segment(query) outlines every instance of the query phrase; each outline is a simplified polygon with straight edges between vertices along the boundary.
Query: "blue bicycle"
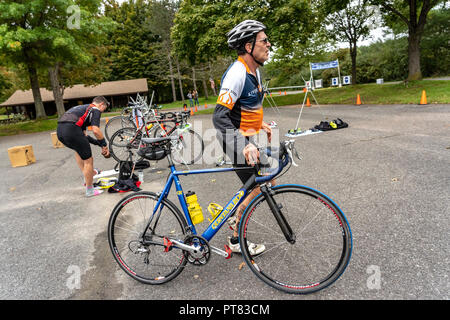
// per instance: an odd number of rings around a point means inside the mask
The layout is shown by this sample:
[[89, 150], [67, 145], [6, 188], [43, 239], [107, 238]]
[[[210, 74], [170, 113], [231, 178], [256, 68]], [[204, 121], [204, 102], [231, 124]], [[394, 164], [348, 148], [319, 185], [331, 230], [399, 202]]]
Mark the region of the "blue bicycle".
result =
[[[261, 175], [261, 168], [255, 167], [254, 175], [232, 198], [201, 235], [198, 234], [190, 216], [186, 199], [179, 178], [181, 176], [234, 171], [241, 168], [219, 168], [185, 171], [177, 171], [171, 156], [171, 137], [143, 138], [148, 145], [147, 158], [167, 156], [171, 173], [162, 192], [156, 193], [144, 191], [132, 194], [124, 198], [115, 206], [110, 217], [108, 228], [108, 239], [113, 256], [122, 269], [131, 277], [145, 284], [163, 284], [173, 279], [181, 273], [188, 263], [203, 267], [209, 260], [212, 252], [227, 258], [231, 258], [231, 252], [226, 245], [224, 250], [211, 246], [209, 242], [228, 219], [235, 214], [236, 210], [255, 185], [262, 190], [246, 208], [239, 222], [239, 240], [243, 257], [250, 270], [260, 279], [270, 286], [288, 293], [303, 294], [315, 292], [332, 284], [342, 275], [350, 260], [352, 248], [352, 237], [350, 228], [346, 218], [337, 204], [324, 194], [309, 187], [295, 184], [288, 184], [272, 186], [271, 181], [287, 171], [292, 163], [296, 165], [293, 157], [296, 153], [293, 140], [282, 142], [277, 150], [270, 149], [266, 151], [275, 164]], [[251, 256], [248, 243], [264, 244], [265, 250], [257, 256]], [[168, 199], [169, 192], [174, 183], [181, 209]]]

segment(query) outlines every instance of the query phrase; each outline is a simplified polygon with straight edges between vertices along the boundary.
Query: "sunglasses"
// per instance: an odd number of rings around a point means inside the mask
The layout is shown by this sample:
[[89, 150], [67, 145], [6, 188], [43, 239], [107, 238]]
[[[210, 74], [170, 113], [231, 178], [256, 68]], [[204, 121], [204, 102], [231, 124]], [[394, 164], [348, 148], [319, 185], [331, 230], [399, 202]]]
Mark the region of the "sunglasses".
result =
[[268, 44], [269, 43], [269, 39], [267, 37], [259, 40], [256, 40], [256, 42], [264, 42], [264, 44]]

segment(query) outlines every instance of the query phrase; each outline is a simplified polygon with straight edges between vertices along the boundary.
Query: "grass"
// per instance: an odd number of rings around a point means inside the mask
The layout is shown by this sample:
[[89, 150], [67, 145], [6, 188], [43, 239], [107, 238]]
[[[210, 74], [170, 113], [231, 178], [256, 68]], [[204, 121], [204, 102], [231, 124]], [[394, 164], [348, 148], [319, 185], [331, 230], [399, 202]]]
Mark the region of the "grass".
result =
[[[314, 94], [317, 100], [320, 105], [333, 104], [356, 104], [356, 98], [359, 93], [361, 98], [362, 104], [419, 104], [423, 90], [425, 90], [428, 104], [450, 104], [450, 81], [433, 81], [423, 80], [411, 82], [406, 87], [403, 82], [398, 84], [385, 84], [381, 85], [373, 84], [366, 84], [350, 86], [346, 86], [341, 88], [327, 88], [315, 90]], [[0, 136], [7, 136], [28, 133], [56, 130], [57, 124], [56, 116], [53, 116], [45, 120], [34, 120], [18, 123], [0, 125]], [[302, 104], [305, 93], [292, 94], [284, 95], [284, 91], [281, 95], [277, 92], [272, 95], [277, 106], [294, 105]], [[213, 113], [217, 98], [210, 95], [209, 99], [199, 98], [200, 107], [197, 112], [200, 114], [209, 114]], [[167, 104], [163, 104], [163, 109], [183, 109], [183, 103], [182, 101]], [[111, 117], [120, 113], [116, 112], [103, 114], [102, 117]], [[264, 107], [268, 107], [267, 98], [264, 103]], [[314, 101], [311, 96], [310, 100], [313, 105]], [[205, 102], [209, 107], [205, 109]], [[187, 100], [187, 105], [189, 105], [189, 100]]]
[[[425, 90], [428, 104], [433, 104], [437, 103], [441, 104], [450, 103], [450, 81], [431, 81], [423, 80], [419, 81], [410, 82], [407, 87], [403, 83], [378, 85], [376, 84], [368, 84], [349, 86], [345, 86], [341, 88], [327, 88], [315, 90], [314, 93], [318, 103], [322, 105], [329, 104], [355, 104], [358, 93], [361, 98], [362, 104], [419, 104], [423, 90]], [[275, 102], [280, 106], [284, 105], [301, 104], [303, 101], [304, 94], [285, 95], [272, 94]], [[315, 101], [310, 97], [311, 103]]]
[[[204, 105], [206, 104], [210, 105], [215, 104], [217, 100], [217, 96], [209, 96], [209, 98], [207, 99], [200, 97], [199, 100], [199, 104], [201, 109], [204, 109]], [[178, 109], [183, 109], [183, 103], [182, 101], [178, 101], [176, 102], [165, 104], [162, 105], [163, 109], [175, 109], [180, 108]], [[185, 100], [185, 104], [189, 107], [189, 99]]]
[[57, 119], [34, 120], [31, 120], [23, 122], [10, 124], [4, 124], [0, 125], [0, 136], [8, 136], [20, 134], [32, 133], [45, 131], [56, 130], [57, 126]]

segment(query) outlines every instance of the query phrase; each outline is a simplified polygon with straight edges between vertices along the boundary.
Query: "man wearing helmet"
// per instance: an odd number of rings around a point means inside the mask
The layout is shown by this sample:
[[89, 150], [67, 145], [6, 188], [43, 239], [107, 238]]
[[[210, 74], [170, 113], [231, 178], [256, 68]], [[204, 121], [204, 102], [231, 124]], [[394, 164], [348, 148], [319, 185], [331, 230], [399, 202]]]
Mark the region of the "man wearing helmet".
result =
[[[259, 160], [259, 152], [252, 140], [252, 136], [256, 135], [261, 129], [265, 131], [270, 143], [272, 134], [270, 126], [263, 121], [263, 110], [262, 105], [264, 93], [262, 87], [259, 69], [268, 59], [271, 45], [265, 33], [266, 27], [260, 22], [253, 20], [245, 20], [237, 25], [227, 34], [229, 47], [237, 51], [238, 59], [227, 69], [222, 78], [220, 91], [213, 117], [213, 122], [225, 153], [230, 157], [234, 167], [243, 167], [254, 166]], [[235, 221], [239, 221], [242, 214], [248, 204], [260, 191], [258, 186], [252, 191], [238, 208]], [[243, 184], [250, 183], [248, 189], [255, 187], [254, 183], [248, 179], [254, 175], [254, 170], [237, 170], [236, 172]], [[240, 252], [238, 239], [237, 224], [235, 224], [233, 236], [229, 240], [229, 246], [233, 252]], [[264, 245], [249, 244], [250, 252], [255, 255], [262, 253], [265, 249]]]

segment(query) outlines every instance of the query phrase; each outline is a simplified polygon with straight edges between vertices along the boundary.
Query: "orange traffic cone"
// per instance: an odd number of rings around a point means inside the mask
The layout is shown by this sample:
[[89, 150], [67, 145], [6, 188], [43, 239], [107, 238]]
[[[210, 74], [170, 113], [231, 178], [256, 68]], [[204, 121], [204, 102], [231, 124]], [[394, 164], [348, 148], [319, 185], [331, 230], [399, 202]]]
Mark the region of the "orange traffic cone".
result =
[[190, 109], [191, 113], [190, 111], [191, 116], [194, 115], [194, 110], [193, 112], [192, 106]]
[[421, 100], [420, 101], [420, 105], [426, 105], [427, 103], [426, 93], [424, 89], [422, 92]]
[[198, 109], [196, 104], [195, 107], [195, 112], [198, 112]]
[[280, 89], [279, 94], [280, 96], [282, 94]]
[[287, 92], [285, 90], [284, 94], [287, 95]]
[[184, 111], [187, 111], [187, 107], [188, 106], [184, 105]]
[[207, 104], [205, 102], [205, 109], [207, 109]]
[[361, 105], [362, 103], [361, 104], [361, 99], [359, 94], [357, 94], [357, 99], [356, 103], [357, 105]]
[[105, 119], [105, 124], [107, 124], [109, 120], [107, 116]]
[[307, 92], [307, 88], [305, 86], [303, 89], [304, 94], [305, 93]]
[[311, 103], [310, 102], [309, 97], [307, 97], [307, 101], [306, 105], [307, 107], [311, 107]]

